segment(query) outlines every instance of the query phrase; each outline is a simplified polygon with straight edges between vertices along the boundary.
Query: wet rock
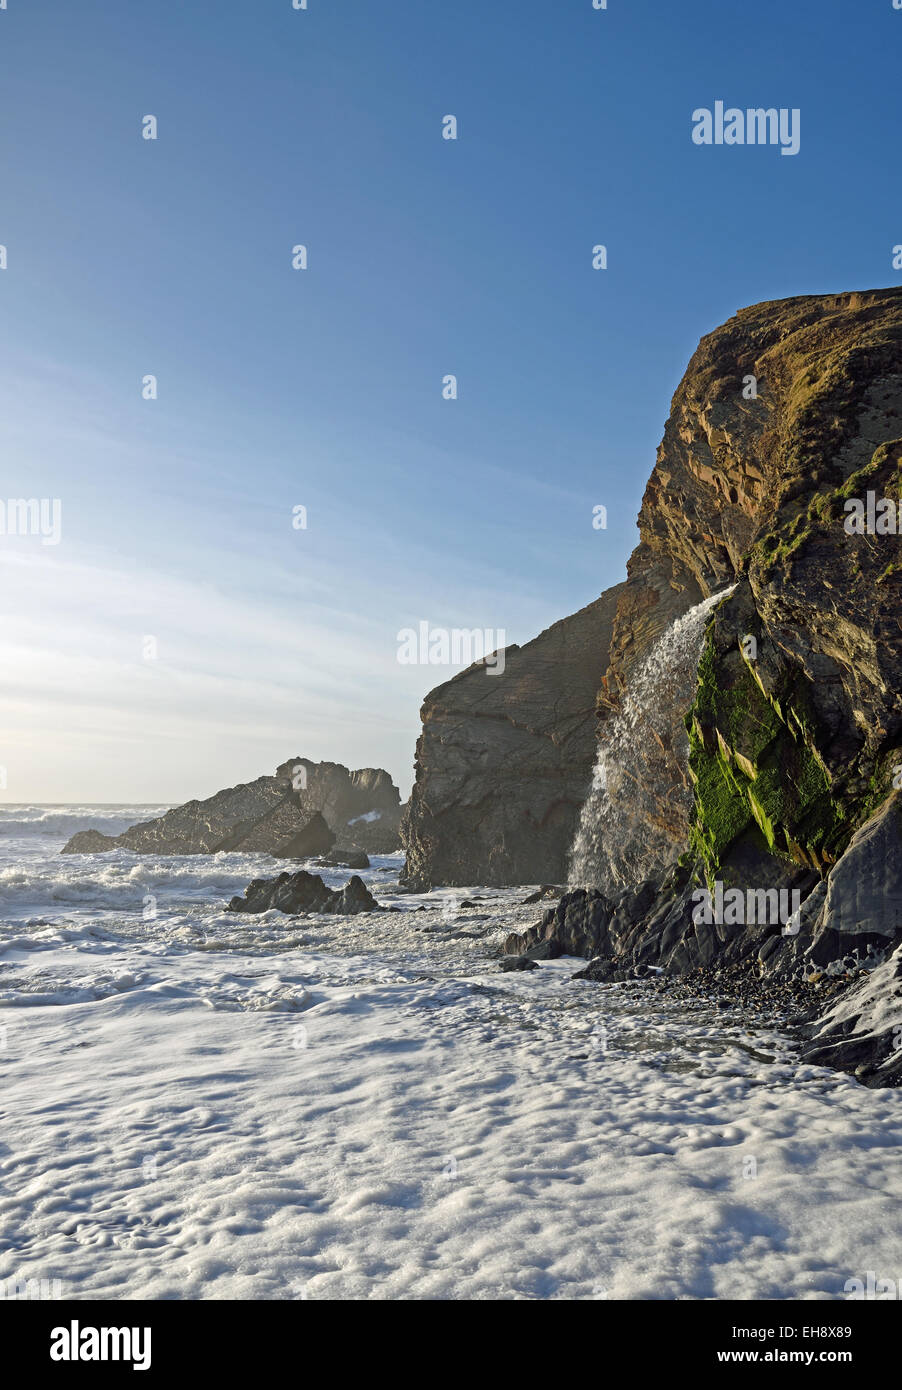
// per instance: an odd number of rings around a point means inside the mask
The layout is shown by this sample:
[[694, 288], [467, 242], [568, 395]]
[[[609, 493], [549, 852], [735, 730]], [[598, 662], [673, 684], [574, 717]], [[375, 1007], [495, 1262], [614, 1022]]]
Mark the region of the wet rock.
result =
[[523, 899], [522, 904], [527, 905], [550, 899], [558, 899], [562, 894], [563, 890], [560, 886], [551, 884], [543, 884], [537, 891]]
[[818, 1010], [818, 1016], [807, 1025], [802, 1057], [807, 1062], [851, 1072], [868, 1087], [877, 1088], [902, 1085], [902, 944], [886, 959], [843, 979], [846, 988], [837, 991], [837, 977], [821, 976], [817, 986], [826, 985], [833, 995], [826, 1010]]
[[359, 877], [355, 875], [339, 890], [330, 890], [320, 876], [301, 870], [294, 873], [285, 872], [274, 878], [253, 880], [248, 886], [243, 897], [236, 896], [231, 899], [227, 910], [236, 913], [260, 913], [273, 908], [286, 913], [321, 912], [347, 915], [382, 910]]
[[545, 960], [556, 959], [564, 953], [557, 942], [551, 939], [535, 941], [522, 954], [526, 957], [533, 960]]
[[500, 961], [500, 970], [506, 972], [517, 972], [537, 969], [538, 967], [534, 959], [524, 955], [513, 957], [506, 957]]
[[118, 844], [117, 839], [92, 829], [75, 833], [67, 843], [63, 852], [70, 853], [98, 853], [117, 848]]
[[620, 973], [612, 960], [596, 956], [584, 969], [574, 973], [571, 978], [590, 980], [603, 983], [612, 982], [619, 977]]
[[[329, 853], [322, 856], [321, 862], [329, 866], [345, 867], [357, 870], [370, 868], [370, 858], [362, 851], [335, 847]], [[393, 872], [384, 869], [379, 872]]]

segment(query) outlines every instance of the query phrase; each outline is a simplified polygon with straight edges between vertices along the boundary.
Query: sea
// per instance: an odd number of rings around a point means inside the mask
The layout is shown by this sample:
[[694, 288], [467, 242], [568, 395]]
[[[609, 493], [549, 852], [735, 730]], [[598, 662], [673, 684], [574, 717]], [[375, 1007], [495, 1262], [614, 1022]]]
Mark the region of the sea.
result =
[[[849, 1076], [799, 1063], [792, 1034], [708, 1001], [669, 1000], [649, 980], [608, 986], [572, 979], [583, 962], [564, 958], [521, 973], [500, 971], [505, 936], [537, 921], [546, 905], [526, 902], [530, 888], [463, 887], [413, 895], [398, 888], [401, 853], [377, 857], [361, 875], [384, 911], [348, 916], [227, 913], [231, 896], [286, 867], [266, 855], [158, 856], [115, 850], [97, 855], [61, 855], [71, 834], [91, 827], [113, 835], [168, 808], [148, 805], [5, 805], [0, 814], [0, 1296], [81, 1299], [842, 1299], [850, 1281], [897, 1270], [902, 1095], [866, 1088]], [[308, 865], [336, 888], [350, 871]]]

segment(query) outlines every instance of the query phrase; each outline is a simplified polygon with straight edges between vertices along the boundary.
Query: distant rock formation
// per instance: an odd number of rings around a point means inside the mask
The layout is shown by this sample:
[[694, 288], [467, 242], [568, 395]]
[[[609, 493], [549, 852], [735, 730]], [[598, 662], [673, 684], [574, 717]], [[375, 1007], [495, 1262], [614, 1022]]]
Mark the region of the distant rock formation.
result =
[[226, 909], [231, 912], [256, 914], [273, 909], [286, 913], [318, 912], [346, 915], [383, 910], [356, 874], [339, 890], [330, 890], [320, 876], [302, 870], [291, 874], [285, 872], [272, 879], [256, 879], [249, 884], [244, 896], [234, 896]]
[[152, 820], [137, 824], [114, 838], [92, 830], [79, 832], [67, 842], [62, 853], [96, 853], [120, 847], [137, 852], [169, 855], [206, 854], [229, 851], [270, 853], [278, 857], [301, 858], [328, 852], [338, 840], [354, 852], [389, 853], [399, 846], [400, 795], [386, 770], [369, 768], [353, 771], [334, 763], [317, 763], [298, 757], [281, 764], [274, 774], [224, 790], [205, 800], [191, 801]]
[[580, 807], [587, 793], [595, 749], [595, 699], [606, 664], [615, 609], [623, 586], [617, 586], [577, 613], [557, 623], [524, 646], [507, 647], [504, 673], [488, 675], [484, 663], [476, 663], [427, 695], [422, 708], [423, 730], [417, 746], [415, 785], [401, 830], [407, 857], [404, 882], [415, 889], [437, 885], [510, 884], [562, 880]]

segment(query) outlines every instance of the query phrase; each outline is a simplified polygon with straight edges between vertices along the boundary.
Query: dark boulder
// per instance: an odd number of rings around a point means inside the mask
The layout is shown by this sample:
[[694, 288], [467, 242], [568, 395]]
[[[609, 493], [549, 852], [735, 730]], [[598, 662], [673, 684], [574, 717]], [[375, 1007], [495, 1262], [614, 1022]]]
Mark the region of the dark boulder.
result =
[[370, 859], [364, 851], [360, 850], [336, 847], [326, 854], [322, 855], [320, 862], [326, 865], [337, 867], [345, 867], [356, 870], [370, 868]]
[[357, 875], [352, 876], [341, 890], [330, 890], [320, 876], [301, 870], [291, 874], [286, 871], [274, 878], [253, 880], [245, 891], [244, 897], [236, 896], [231, 899], [227, 911], [239, 913], [260, 913], [273, 908], [288, 914], [318, 912], [346, 915], [383, 910]]
[[559, 885], [547, 884], [542, 884], [539, 889], [522, 900], [523, 904], [529, 905], [541, 901], [558, 899], [561, 897], [563, 890]]
[[501, 960], [500, 965], [501, 972], [519, 972], [537, 969], [538, 967], [533, 959], [525, 955], [520, 956], [506, 957]]

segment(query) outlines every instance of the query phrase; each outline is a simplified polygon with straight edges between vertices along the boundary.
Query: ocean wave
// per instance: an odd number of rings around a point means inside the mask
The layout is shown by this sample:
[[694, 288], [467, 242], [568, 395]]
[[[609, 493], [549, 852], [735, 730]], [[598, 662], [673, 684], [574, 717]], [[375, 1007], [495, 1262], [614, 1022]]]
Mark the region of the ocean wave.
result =
[[[31, 902], [57, 906], [63, 904], [107, 910], [141, 911], [146, 895], [159, 896], [162, 901], [176, 897], [186, 901], [214, 900], [242, 891], [259, 866], [217, 865], [208, 861], [202, 865], [152, 859], [137, 861], [117, 850], [114, 857], [93, 863], [88, 871], [80, 856], [74, 865], [23, 864], [0, 869], [0, 911]], [[121, 853], [124, 861], [116, 862]]]
[[135, 823], [163, 814], [169, 808], [165, 806], [112, 806], [108, 807], [50, 806], [24, 806], [0, 807], [0, 839], [18, 839], [32, 836], [66, 838], [82, 830], [95, 829], [105, 834], [118, 835]]
[[[321, 875], [330, 888], [342, 886], [349, 878], [350, 870], [318, 866], [313, 860], [284, 862], [263, 854], [224, 853], [213, 856], [141, 856], [120, 848], [100, 856], [9, 856], [4, 864], [0, 859], [0, 918], [19, 918], [23, 912], [75, 909], [128, 914], [220, 905], [224, 908], [232, 895], [242, 893], [252, 879], [304, 868]], [[377, 894], [384, 881], [379, 872], [379, 865], [401, 865], [381, 856], [362, 876]]]

